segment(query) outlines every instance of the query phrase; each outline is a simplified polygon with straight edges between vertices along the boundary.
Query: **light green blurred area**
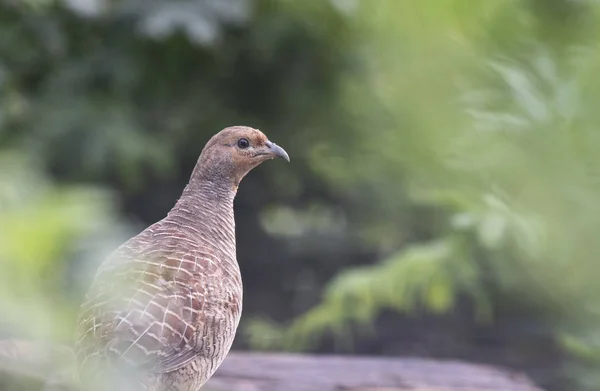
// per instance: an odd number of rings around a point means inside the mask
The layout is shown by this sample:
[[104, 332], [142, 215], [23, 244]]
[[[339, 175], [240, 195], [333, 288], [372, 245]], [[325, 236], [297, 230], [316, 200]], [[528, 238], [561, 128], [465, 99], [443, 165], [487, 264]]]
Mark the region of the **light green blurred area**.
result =
[[34, 161], [13, 151], [4, 151], [0, 158], [0, 206], [0, 259], [2, 263], [2, 272], [0, 276], [0, 305], [4, 314], [3, 325], [10, 328], [18, 336], [33, 336], [37, 338], [56, 339], [71, 342], [74, 328], [72, 321], [75, 310], [81, 298], [81, 286], [74, 285], [68, 269], [69, 261], [84, 239], [97, 235], [111, 236], [110, 229], [117, 220], [112, 206], [113, 200], [103, 189], [89, 186], [62, 186], [54, 183], [42, 173]]
[[[341, 264], [313, 307], [280, 323], [268, 319], [269, 311], [250, 311], [240, 334], [252, 349], [315, 349], [323, 335], [335, 334], [340, 344], [352, 346], [357, 324], [368, 329], [385, 309], [409, 314], [423, 310], [439, 315], [454, 311], [459, 300], [467, 297], [480, 324], [501, 323], [515, 314], [524, 314], [557, 341], [566, 359], [560, 370], [580, 390], [600, 388], [600, 260], [600, 131], [600, 77], [600, 5], [597, 1], [539, 0], [406, 0], [297, 2], [272, 0], [252, 2], [251, 12], [232, 0], [221, 14], [208, 7], [205, 31], [213, 39], [194, 41], [200, 21], [182, 23], [183, 37], [155, 10], [169, 2], [156, 1], [136, 17], [139, 29], [117, 31], [125, 44], [114, 48], [91, 33], [81, 32], [85, 16], [71, 8], [73, 22], [56, 10], [54, 1], [30, 2], [30, 16], [16, 23], [0, 15], [0, 29], [29, 40], [40, 39], [18, 32], [39, 18], [55, 34], [81, 34], [90, 46], [49, 42], [41, 55], [33, 44], [19, 45], [0, 37], [0, 139], [7, 142], [0, 150], [0, 312], [4, 313], [2, 327], [37, 337], [68, 340], [73, 327], [73, 317], [84, 287], [78, 285], [117, 241], [128, 236], [118, 198], [110, 195], [113, 187], [126, 196], [154, 191], [155, 177], [168, 178], [180, 169], [180, 183], [190, 170], [179, 167], [181, 155], [192, 162], [196, 149], [217, 127], [240, 121], [259, 125], [280, 145], [291, 147], [292, 165], [270, 168], [245, 180], [277, 195], [256, 207], [256, 220], [270, 237], [302, 247], [308, 256], [325, 252], [311, 235], [339, 238], [375, 255], [374, 262]], [[101, 11], [90, 17], [121, 27], [119, 17]], [[299, 266], [317, 274], [330, 272], [311, 265]], [[163, 196], [161, 210], [167, 210], [175, 199]], [[145, 217], [158, 215], [153, 203]], [[5, 11], [20, 8], [0, 1]], [[47, 58], [56, 62], [39, 71]], [[93, 87], [105, 78], [109, 87]]]

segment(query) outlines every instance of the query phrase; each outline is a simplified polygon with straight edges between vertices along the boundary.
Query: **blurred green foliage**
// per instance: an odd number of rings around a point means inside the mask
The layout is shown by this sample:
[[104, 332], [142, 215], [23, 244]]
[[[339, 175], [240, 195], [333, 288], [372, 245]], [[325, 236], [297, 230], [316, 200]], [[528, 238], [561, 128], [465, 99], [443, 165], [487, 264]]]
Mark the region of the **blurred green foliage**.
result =
[[0, 276], [0, 309], [11, 316], [3, 317], [3, 326], [12, 334], [50, 339], [59, 339], [70, 343], [73, 330], [72, 318], [79, 300], [70, 297], [69, 293], [81, 293], [82, 287], [70, 280], [69, 264], [78, 246], [82, 246], [85, 240], [100, 235], [107, 239], [112, 225], [117, 222], [116, 212], [111, 208], [112, 200], [102, 189], [89, 186], [59, 186], [44, 175], [36, 161], [14, 151], [3, 151], [0, 157], [0, 257], [3, 272]]
[[[574, 354], [594, 359], [587, 376], [573, 376], [593, 390], [600, 386], [596, 378], [598, 350], [599, 303], [597, 243], [593, 238], [600, 227], [599, 199], [600, 173], [598, 119], [594, 96], [598, 91], [595, 80], [600, 64], [595, 40], [598, 5], [591, 3], [496, 1], [471, 2], [453, 1], [408, 3], [388, 1], [385, 5], [362, 2], [356, 14], [366, 36], [363, 48], [367, 62], [367, 78], [350, 77], [347, 83], [346, 101], [362, 129], [358, 156], [330, 144], [327, 154], [336, 158], [327, 165], [314, 161], [346, 194], [361, 191], [367, 182], [378, 191], [367, 201], [377, 205], [368, 209], [376, 220], [361, 227], [361, 237], [389, 254], [380, 264], [343, 271], [327, 288], [322, 302], [283, 330], [267, 322], [256, 322], [251, 331], [260, 347], [285, 346], [295, 349], [314, 346], [315, 336], [329, 330], [347, 342], [348, 334], [343, 332], [351, 321], [369, 322], [384, 308], [411, 312], [417, 303], [433, 312], [450, 310], [455, 299], [463, 293], [471, 297], [481, 318], [489, 321], [493, 312], [497, 318], [521, 311], [546, 323]], [[399, 247], [415, 222], [406, 221], [406, 210], [397, 206], [403, 192], [414, 209], [423, 204], [446, 212], [446, 224], [430, 227], [431, 239]], [[405, 223], [396, 228], [380, 224], [383, 215]], [[570, 33], [566, 36], [550, 33], [550, 27]]]
[[[600, 144], [598, 98], [600, 4], [594, 1], [544, 0], [481, 0], [365, 1], [210, 0], [200, 1], [130, 0], [0, 1], [0, 259], [6, 271], [1, 277], [1, 310], [12, 315], [0, 327], [46, 337], [68, 339], [74, 311], [91, 270], [111, 247], [131, 233], [131, 222], [140, 227], [162, 217], [175, 201], [206, 139], [223, 126], [242, 123], [259, 127], [291, 153], [293, 165], [266, 165], [250, 175], [241, 188], [237, 203], [239, 254], [248, 293], [242, 338], [253, 348], [318, 348], [324, 335], [332, 335], [348, 346], [361, 338], [354, 325], [373, 328], [382, 312], [445, 314], [454, 312], [462, 299], [474, 306], [474, 319], [484, 325], [526, 317], [525, 335], [549, 335], [562, 346], [567, 362], [563, 372], [582, 390], [599, 388], [600, 330], [599, 242], [594, 239], [600, 227]], [[540, 377], [545, 386], [558, 385]]]

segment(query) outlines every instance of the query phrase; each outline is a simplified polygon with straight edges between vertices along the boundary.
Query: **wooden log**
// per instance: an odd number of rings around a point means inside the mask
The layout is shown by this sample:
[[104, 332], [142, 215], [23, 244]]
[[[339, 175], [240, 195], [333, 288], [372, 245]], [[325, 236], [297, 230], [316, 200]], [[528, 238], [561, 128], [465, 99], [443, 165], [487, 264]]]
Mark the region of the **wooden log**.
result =
[[[543, 391], [522, 375], [511, 371], [484, 365], [448, 360], [405, 358], [319, 355], [232, 352], [208, 383], [203, 387], [203, 391], [482, 391]], [[68, 389], [72, 378], [73, 354], [69, 347], [40, 344], [30, 341], [6, 340], [0, 342], [0, 380], [8, 376], [27, 377], [39, 380], [56, 389]]]
[[206, 385], [207, 391], [407, 391], [542, 391], [522, 375], [509, 371], [488, 366], [455, 361], [445, 361], [427, 359], [341, 356], [247, 353], [238, 352], [230, 354], [214, 376]]

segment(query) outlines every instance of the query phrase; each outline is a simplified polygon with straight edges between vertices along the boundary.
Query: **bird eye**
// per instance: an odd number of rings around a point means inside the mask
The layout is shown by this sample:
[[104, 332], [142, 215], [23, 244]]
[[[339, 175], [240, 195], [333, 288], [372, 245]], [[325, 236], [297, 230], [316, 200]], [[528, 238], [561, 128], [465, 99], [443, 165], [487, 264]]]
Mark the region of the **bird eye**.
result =
[[248, 148], [250, 145], [250, 144], [249, 140], [245, 138], [242, 138], [238, 140], [237, 144], [239, 148], [244, 149]]

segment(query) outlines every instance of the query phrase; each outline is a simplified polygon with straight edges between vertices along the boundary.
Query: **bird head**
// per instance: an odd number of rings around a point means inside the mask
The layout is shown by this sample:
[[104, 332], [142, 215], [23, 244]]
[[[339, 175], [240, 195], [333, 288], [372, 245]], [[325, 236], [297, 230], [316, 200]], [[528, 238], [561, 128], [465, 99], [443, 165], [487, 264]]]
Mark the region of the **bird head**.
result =
[[223, 129], [208, 141], [201, 154], [195, 170], [200, 177], [208, 180], [229, 181], [236, 188], [247, 173], [264, 161], [276, 158], [282, 158], [289, 162], [290, 158], [285, 150], [270, 140], [259, 130], [244, 126], [234, 126]]

